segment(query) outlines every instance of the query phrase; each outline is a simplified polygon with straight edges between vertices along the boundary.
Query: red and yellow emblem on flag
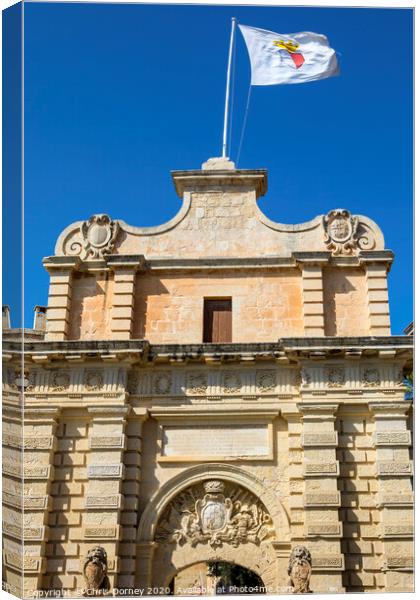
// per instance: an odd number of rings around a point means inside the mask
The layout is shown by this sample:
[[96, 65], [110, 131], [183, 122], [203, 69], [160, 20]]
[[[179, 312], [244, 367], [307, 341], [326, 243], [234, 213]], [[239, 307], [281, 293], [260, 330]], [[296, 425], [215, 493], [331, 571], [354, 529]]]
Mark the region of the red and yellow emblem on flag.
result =
[[295, 52], [299, 48], [299, 44], [294, 42], [290, 40], [289, 41], [279, 40], [274, 40], [272, 43], [280, 49], [288, 51], [290, 57], [293, 61], [297, 69], [298, 69], [303, 65], [305, 61], [304, 57], [301, 53]]

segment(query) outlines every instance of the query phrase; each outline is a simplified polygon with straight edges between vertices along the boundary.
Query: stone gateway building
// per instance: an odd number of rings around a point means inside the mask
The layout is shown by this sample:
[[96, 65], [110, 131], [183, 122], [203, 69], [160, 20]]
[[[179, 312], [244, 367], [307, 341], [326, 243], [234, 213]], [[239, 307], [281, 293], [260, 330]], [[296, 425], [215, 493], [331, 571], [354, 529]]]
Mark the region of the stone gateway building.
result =
[[[391, 335], [386, 277], [394, 256], [384, 245], [383, 233], [371, 219], [339, 208], [295, 226], [270, 221], [257, 207], [258, 198], [267, 192], [266, 170], [239, 170], [227, 159], [209, 159], [200, 170], [172, 172], [176, 192], [183, 202], [180, 212], [164, 225], [140, 228], [102, 214], [71, 224], [59, 235], [54, 255], [44, 259], [50, 282], [45, 332], [29, 335], [24, 346], [24, 374], [20, 372], [21, 344], [9, 331], [4, 334], [3, 491], [4, 577], [6, 589], [31, 596], [41, 590], [60, 590], [74, 596], [97, 587], [114, 594], [143, 589], [144, 594], [198, 593], [215, 582], [212, 564], [235, 565], [271, 594], [289, 591], [288, 560], [295, 546], [304, 546], [312, 556], [310, 586], [313, 592], [413, 591], [413, 509], [411, 446], [411, 402], [405, 398], [404, 375], [412, 360], [412, 337]], [[24, 389], [24, 423], [20, 403], [20, 387]]]

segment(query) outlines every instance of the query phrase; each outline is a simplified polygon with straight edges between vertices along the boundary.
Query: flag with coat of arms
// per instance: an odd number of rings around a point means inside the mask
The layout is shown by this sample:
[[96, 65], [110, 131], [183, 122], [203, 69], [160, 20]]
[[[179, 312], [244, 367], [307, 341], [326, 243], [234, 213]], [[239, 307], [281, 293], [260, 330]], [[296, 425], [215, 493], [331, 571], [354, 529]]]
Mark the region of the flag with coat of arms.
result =
[[282, 34], [238, 24], [243, 36], [248, 50], [251, 64], [251, 85], [267, 85], [303, 83], [328, 78], [339, 74], [339, 67], [335, 51], [330, 47], [327, 37], [321, 34], [309, 32], [302, 32], [291, 34]]

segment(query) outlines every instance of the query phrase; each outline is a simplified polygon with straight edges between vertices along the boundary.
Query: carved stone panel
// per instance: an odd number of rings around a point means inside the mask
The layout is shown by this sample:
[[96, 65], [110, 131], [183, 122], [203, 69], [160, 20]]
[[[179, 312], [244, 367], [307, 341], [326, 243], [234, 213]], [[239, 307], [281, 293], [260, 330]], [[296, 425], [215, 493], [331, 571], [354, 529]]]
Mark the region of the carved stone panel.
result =
[[168, 394], [171, 390], [172, 386], [172, 375], [169, 371], [167, 372], [160, 372], [155, 374], [153, 381], [153, 393], [157, 395], [164, 395]]
[[83, 258], [101, 258], [112, 251], [119, 228], [118, 222], [114, 222], [107, 214], [99, 214], [92, 216], [81, 225], [81, 232], [83, 239], [83, 249], [84, 253]]
[[345, 373], [344, 368], [340, 367], [329, 367], [326, 371], [326, 375], [327, 387], [334, 388], [338, 388], [343, 386], [345, 381]]
[[260, 393], [274, 393], [276, 386], [276, 371], [272, 370], [258, 370], [256, 380], [257, 388]]
[[56, 370], [51, 373], [51, 380], [50, 387], [51, 391], [58, 392], [64, 391], [69, 388], [70, 382], [70, 375], [68, 371], [60, 370]]
[[268, 424], [255, 425], [251, 424], [231, 425], [218, 424], [210, 425], [200, 424], [193, 427], [185, 425], [164, 426], [162, 438], [162, 457], [184, 458], [188, 457], [192, 459], [203, 456], [224, 458], [231, 457], [268, 457], [272, 451]]
[[102, 371], [94, 369], [90, 370], [87, 370], [85, 374], [85, 383], [87, 391], [98, 391], [102, 389], [103, 385], [103, 376]]
[[224, 374], [223, 381], [223, 392], [226, 394], [236, 394], [240, 393], [242, 385], [241, 380], [240, 374], [235, 372], [228, 372]]
[[207, 390], [207, 374], [203, 372], [204, 373], [197, 373], [191, 372], [193, 373], [188, 373], [187, 378], [187, 388], [188, 394], [195, 395], [205, 395]]
[[323, 217], [324, 233], [324, 238], [327, 249], [331, 251], [333, 255], [345, 254], [350, 255], [354, 253], [357, 246], [357, 239], [356, 234], [359, 222], [358, 218], [354, 216], [346, 209], [336, 209], [331, 211]]
[[161, 543], [196, 546], [200, 544], [208, 544], [214, 548], [227, 544], [237, 547], [244, 543], [258, 544], [275, 536], [271, 518], [260, 500], [251, 492], [233, 484], [217, 480], [209, 480], [203, 483], [197, 484], [181, 492], [166, 508], [158, 524], [154, 541]]
[[365, 387], [376, 387], [380, 385], [380, 377], [379, 370], [375, 368], [366, 368], [368, 369], [364, 369], [362, 377], [362, 385]]

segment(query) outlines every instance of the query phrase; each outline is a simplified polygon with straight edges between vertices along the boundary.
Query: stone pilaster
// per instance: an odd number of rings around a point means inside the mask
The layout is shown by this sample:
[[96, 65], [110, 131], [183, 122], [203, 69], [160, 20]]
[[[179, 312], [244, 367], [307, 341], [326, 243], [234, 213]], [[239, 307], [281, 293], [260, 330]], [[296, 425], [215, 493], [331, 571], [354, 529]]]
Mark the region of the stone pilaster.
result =
[[147, 408], [134, 407], [126, 426], [126, 449], [124, 453], [125, 477], [122, 488], [123, 502], [121, 515], [122, 535], [119, 553], [120, 561], [117, 585], [119, 589], [129, 589], [135, 587], [137, 528], [139, 516], [138, 498], [140, 494], [141, 476], [142, 430], [143, 424], [147, 417]]
[[304, 335], [308, 337], [317, 337], [325, 335], [324, 320], [323, 278], [323, 265], [328, 263], [329, 257], [329, 253], [317, 253], [320, 255], [315, 258], [302, 256], [302, 253], [295, 253], [297, 263], [302, 273], [302, 290], [303, 312]]
[[56, 432], [60, 409], [55, 408], [26, 409], [24, 415], [24, 436], [23, 440], [24, 454], [24, 469], [23, 502], [24, 516], [23, 520], [24, 528], [24, 547], [23, 566], [25, 575], [24, 582], [25, 591], [29, 594], [42, 588], [42, 576], [46, 567], [46, 545], [49, 538], [49, 512], [51, 508], [51, 485], [53, 477], [54, 452], [56, 448]]
[[281, 416], [287, 422], [288, 430], [288, 439], [289, 445], [288, 449], [289, 469], [289, 500], [290, 522], [290, 534], [292, 541], [292, 546], [305, 541], [304, 526], [303, 496], [305, 489], [303, 475], [303, 452], [301, 443], [302, 433], [302, 417], [301, 413], [295, 404], [282, 405]]
[[387, 264], [382, 263], [366, 262], [365, 266], [367, 286], [367, 295], [368, 309], [370, 324], [370, 331], [372, 336], [390, 335], [390, 320], [387, 275], [388, 268]]
[[82, 525], [83, 547], [80, 555], [85, 556], [87, 552], [92, 546], [99, 545], [106, 550], [108, 557], [109, 578], [112, 589], [115, 585], [115, 580], [118, 569], [118, 562], [119, 542], [121, 538], [121, 520], [122, 498], [121, 490], [122, 482], [125, 476], [123, 458], [126, 442], [125, 434], [126, 418], [130, 410], [127, 405], [112, 406], [88, 407], [92, 419], [89, 436], [89, 461], [87, 467], [88, 482], [86, 487], [85, 508], [82, 518]]
[[339, 518], [339, 509], [341, 505], [337, 482], [339, 467], [336, 455], [338, 440], [335, 424], [335, 416], [338, 404], [326, 404], [302, 403], [297, 405], [301, 412], [303, 424], [301, 443], [303, 450], [302, 474], [304, 481], [304, 498], [303, 503], [305, 511], [304, 531], [305, 545], [311, 550], [313, 561], [312, 591], [335, 592], [342, 592], [342, 572], [344, 568], [344, 558], [341, 551], [342, 525]]
[[144, 590], [144, 595], [147, 595], [147, 588], [151, 586], [152, 582], [152, 572], [153, 558], [157, 544], [156, 542], [152, 541], [142, 542], [137, 544], [136, 563], [136, 582], [135, 586], [137, 589]]
[[114, 256], [109, 264], [114, 272], [114, 292], [111, 313], [111, 334], [113, 339], [130, 339], [132, 332], [134, 317], [133, 312], [136, 275], [139, 264], [138, 257], [129, 257], [119, 258]]
[[50, 275], [50, 281], [47, 312], [46, 333], [45, 340], [49, 341], [54, 340], [66, 340], [68, 336], [70, 319], [73, 273], [78, 267], [80, 260], [76, 257], [55, 257], [51, 259], [44, 260], [44, 265]]
[[[23, 414], [21, 409], [17, 407], [3, 406], [3, 422], [2, 443], [3, 447], [2, 468], [2, 490], [3, 502], [2, 519], [3, 541], [3, 563], [4, 567], [3, 582], [4, 590], [14, 595], [23, 596], [23, 578], [22, 574], [23, 558], [23, 464], [22, 460], [23, 438]], [[3, 377], [7, 370], [3, 369]]]
[[412, 471], [409, 449], [411, 445], [411, 436], [407, 426], [408, 413], [411, 406], [410, 401], [395, 402], [377, 401], [369, 404], [370, 409], [374, 416], [375, 422], [375, 430], [373, 436], [373, 442], [376, 449], [376, 472], [378, 483], [377, 502], [381, 515], [381, 534], [384, 552], [382, 569], [385, 573], [385, 588], [394, 591], [414, 591], [413, 572], [414, 550], [413, 541], [414, 527], [413, 504]]

